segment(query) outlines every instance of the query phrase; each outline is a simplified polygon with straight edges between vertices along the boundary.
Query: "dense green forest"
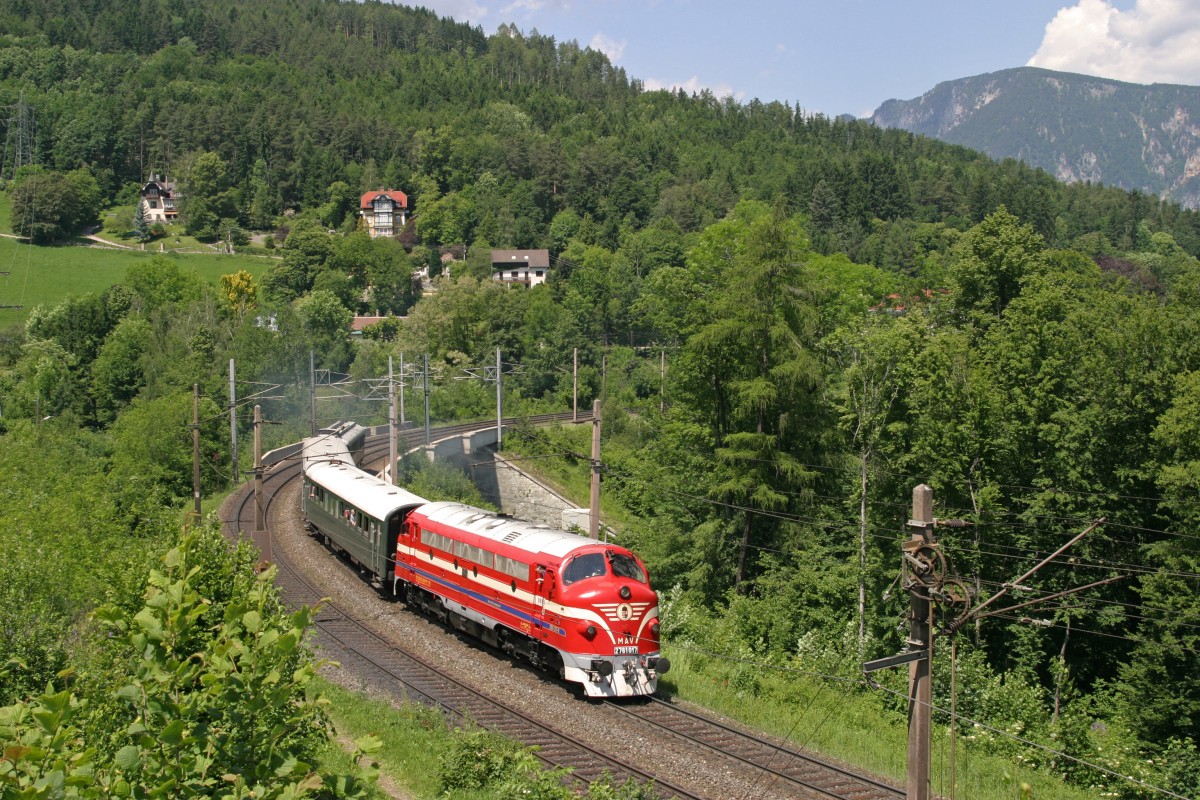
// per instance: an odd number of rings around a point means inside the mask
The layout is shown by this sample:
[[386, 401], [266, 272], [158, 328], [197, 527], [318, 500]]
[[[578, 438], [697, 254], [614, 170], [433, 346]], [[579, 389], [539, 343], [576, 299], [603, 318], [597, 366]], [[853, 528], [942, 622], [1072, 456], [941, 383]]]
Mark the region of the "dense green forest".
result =
[[[961, 728], [980, 753], [999, 753], [1117, 797], [1194, 796], [1200, 791], [1200, 601], [1200, 452], [1200, 215], [1137, 193], [1056, 182], [1045, 173], [904, 133], [805, 113], [800, 106], [647, 90], [597, 52], [503, 25], [495, 35], [393, 4], [295, 0], [250, 5], [219, 0], [0, 0], [0, 102], [8, 105], [3, 173], [12, 188], [14, 227], [49, 241], [91, 222], [103, 206], [133, 203], [140, 180], [163, 171], [184, 185], [183, 225], [202, 236], [230, 227], [273, 233], [279, 258], [259, 283], [240, 273], [209, 287], [166, 257], [138, 264], [117, 287], [33, 310], [24, 328], [0, 335], [0, 506], [4, 511], [0, 589], [9, 613], [0, 630], [0, 701], [15, 704], [0, 733], [30, 736], [30, 704], [66, 703], [47, 683], [93, 698], [77, 725], [99, 725], [113, 702], [130, 715], [132, 694], [100, 699], [97, 675], [123, 674], [134, 640], [130, 621], [169, 611], [181, 625], [197, 611], [178, 562], [145, 580], [176, 538], [170, 521], [191, 496], [191, 385], [201, 386], [203, 481], [209, 490], [230, 485], [227, 365], [234, 358], [243, 396], [272, 381], [286, 387], [262, 402], [281, 442], [308, 429], [308, 359], [361, 380], [386, 375], [389, 357], [430, 355], [436, 380], [430, 403], [436, 421], [491, 413], [495, 388], [453, 378], [496, 357], [521, 368], [505, 382], [505, 407], [514, 414], [570, 407], [572, 353], [579, 351], [582, 407], [604, 402], [605, 500], [620, 507], [621, 536], [644, 556], [669, 603], [667, 645], [856, 680], [864, 660], [898, 651], [906, 599], [893, 589], [913, 485], [933, 486], [936, 517], [967, 519], [973, 526], [938, 531], [965, 586], [986, 597], [1103, 516], [1108, 521], [1031, 581], [1015, 603], [1114, 578], [1080, 595], [987, 620], [958, 633]], [[409, 193], [414, 221], [396, 240], [373, 240], [355, 228], [358, 193], [386, 186]], [[531, 290], [491, 281], [490, 247], [548, 247], [554, 260], [549, 282]], [[104, 726], [96, 768], [118, 781], [140, 745], [137, 732]], [[512, 447], [571, 459], [586, 447], [568, 432], [526, 432]], [[441, 271], [441, 252], [466, 245], [466, 254], [422, 296], [412, 270]], [[408, 314], [351, 338], [351, 314], [376, 309]], [[239, 594], [213, 605], [271, 602], [240, 564]], [[321, 414], [380, 418], [378, 405], [349, 399]], [[863, 686], [887, 713], [904, 713], [902, 698]], [[205, 635], [247, 637], [227, 612]], [[938, 661], [938, 707], [949, 706], [946, 654]], [[171, 586], [181, 605], [173, 612], [154, 599]], [[272, 625], [299, 625], [272, 606]], [[879, 679], [903, 694], [902, 674]], [[765, 691], [748, 676], [737, 691]]]

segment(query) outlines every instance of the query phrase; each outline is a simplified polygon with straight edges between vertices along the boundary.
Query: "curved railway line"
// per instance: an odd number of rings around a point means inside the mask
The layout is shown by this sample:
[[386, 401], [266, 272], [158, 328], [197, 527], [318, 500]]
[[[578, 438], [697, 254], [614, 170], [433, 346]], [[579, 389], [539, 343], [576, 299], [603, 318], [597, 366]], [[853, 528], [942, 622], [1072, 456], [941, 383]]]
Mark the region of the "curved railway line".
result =
[[[649, 774], [556, 727], [472, 687], [441, 670], [419, 654], [405, 649], [367, 624], [367, 620], [326, 599], [314, 620], [323, 654], [378, 685], [390, 687], [394, 695], [439, 708], [455, 722], [470, 721], [536, 748], [538, 757], [549, 766], [570, 768], [574, 777], [586, 784], [608, 774], [620, 781], [628, 778], [653, 783], [663, 797], [702, 798], [707, 796], [687, 787], [687, 776]], [[597, 704], [633, 719], [650, 741], [663, 742], [673, 738], [710, 751], [731, 770], [745, 775], [746, 797], [773, 796], [851, 800], [895, 800], [905, 793], [877, 780], [691, 712], [669, 702], [653, 699], [641, 702]], [[326, 596], [282, 551], [277, 554], [272, 544], [271, 513], [287, 513], [286, 509], [272, 508], [274, 498], [300, 478], [298, 459], [286, 459], [263, 476], [267, 529], [253, 537], [264, 558], [277, 564], [277, 580], [289, 605], [315, 605]], [[233, 518], [225, 521], [226, 534], [232, 537], [254, 529], [254, 488], [247, 484], [232, 500]], [[364, 463], [387, 455], [386, 437], [374, 436], [368, 440]], [[491, 427], [495, 424], [477, 423], [436, 429], [438, 439]], [[405, 451], [417, 444], [424, 431], [411, 429], [401, 432]], [[531, 419], [535, 422], [569, 416], [548, 415]]]

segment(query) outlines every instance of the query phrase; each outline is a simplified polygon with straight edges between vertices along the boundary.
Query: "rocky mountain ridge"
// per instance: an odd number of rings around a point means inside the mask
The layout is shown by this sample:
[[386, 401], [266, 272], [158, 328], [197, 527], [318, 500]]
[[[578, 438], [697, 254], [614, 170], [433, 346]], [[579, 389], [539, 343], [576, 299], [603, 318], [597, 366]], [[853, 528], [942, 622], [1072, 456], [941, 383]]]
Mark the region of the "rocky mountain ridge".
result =
[[894, 127], [976, 149], [998, 159], [1015, 158], [1045, 170], [1062, 180], [1098, 182], [1172, 199], [1189, 208], [1200, 208], [1200, 87], [1163, 84], [1144, 85], [1028, 67], [1021, 67], [941, 83], [917, 99], [885, 101], [870, 119], [880, 127]]

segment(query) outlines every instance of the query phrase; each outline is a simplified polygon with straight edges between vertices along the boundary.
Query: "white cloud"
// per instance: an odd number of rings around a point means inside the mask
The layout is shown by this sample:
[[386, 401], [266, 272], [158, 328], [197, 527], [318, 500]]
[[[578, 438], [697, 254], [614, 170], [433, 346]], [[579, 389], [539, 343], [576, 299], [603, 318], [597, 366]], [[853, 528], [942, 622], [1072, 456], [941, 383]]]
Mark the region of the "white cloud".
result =
[[1200, 5], [1193, 0], [1138, 0], [1132, 9], [1124, 11], [1117, 8], [1108, 0], [1078, 0], [1076, 5], [1061, 9], [1047, 25], [1042, 43], [1027, 65], [1062, 71], [1095, 75], [1139, 83], [1155, 82], [1200, 85]]
[[501, 16], [507, 18], [515, 14], [527, 14], [539, 11], [547, 5], [547, 0], [513, 0], [515, 1], [502, 8], [500, 12]]
[[489, 13], [489, 9], [487, 5], [471, 0], [424, 0], [420, 5], [444, 17], [451, 17], [459, 22], [465, 22], [475, 25], [479, 25]]
[[725, 84], [710, 85], [703, 83], [697, 76], [693, 76], [686, 81], [682, 82], [668, 82], [653, 78], [646, 79], [643, 83], [646, 91], [669, 90], [674, 91], [682, 89], [688, 94], [694, 94], [707, 90], [717, 97], [731, 97], [739, 102], [745, 97], [745, 92], [735, 92], [732, 87]]
[[596, 33], [593, 37], [589, 44], [589, 48], [603, 53], [608, 57], [611, 62], [617, 62], [621, 57], [624, 51], [626, 44], [624, 40], [617, 42], [602, 33]]

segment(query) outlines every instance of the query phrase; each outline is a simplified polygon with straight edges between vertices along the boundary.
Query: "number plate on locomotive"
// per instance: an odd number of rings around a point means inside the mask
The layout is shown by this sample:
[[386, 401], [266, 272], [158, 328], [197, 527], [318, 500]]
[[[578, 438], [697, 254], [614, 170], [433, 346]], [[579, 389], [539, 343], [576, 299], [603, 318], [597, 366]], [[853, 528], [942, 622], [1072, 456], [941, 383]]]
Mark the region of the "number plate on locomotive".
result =
[[637, 655], [639, 649], [635, 646], [630, 646], [628, 647], [614, 647], [614, 655]]

